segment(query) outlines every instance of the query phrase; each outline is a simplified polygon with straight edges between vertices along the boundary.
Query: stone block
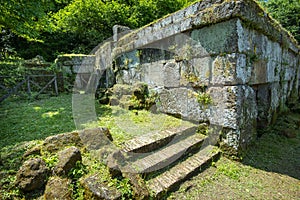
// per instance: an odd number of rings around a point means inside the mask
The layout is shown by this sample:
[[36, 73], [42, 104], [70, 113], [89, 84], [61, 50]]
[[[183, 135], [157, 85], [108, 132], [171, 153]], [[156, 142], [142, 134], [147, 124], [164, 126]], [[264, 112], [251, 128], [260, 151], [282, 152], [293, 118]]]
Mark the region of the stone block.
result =
[[175, 88], [171, 89], [164, 89], [159, 92], [160, 102], [158, 106], [158, 108], [161, 112], [170, 114], [182, 117], [184, 119], [186, 119], [196, 121], [207, 121], [208, 117], [209, 111], [208, 107], [202, 108], [201, 107], [196, 99], [197, 93], [195, 92], [190, 88]]
[[[188, 30], [192, 28], [193, 26], [192, 22], [192, 18], [186, 18], [182, 20], [180, 24], [181, 24], [181, 32], [187, 31]], [[175, 34], [178, 33], [177, 31]]]
[[118, 200], [122, 198], [122, 194], [112, 186], [109, 185], [103, 181], [101, 181], [101, 175], [96, 174], [88, 177], [83, 180], [82, 183], [85, 189], [85, 198], [88, 199], [94, 199], [113, 200]]
[[[199, 7], [200, 7], [201, 2], [196, 2], [198, 3], [195, 3], [188, 7], [183, 11], [185, 11], [184, 15], [186, 18], [191, 17], [200, 11]], [[177, 16], [177, 13], [176, 14]]]
[[211, 87], [207, 89], [210, 93], [212, 98], [215, 103], [211, 106], [209, 118], [210, 124], [211, 124], [228, 128], [232, 129], [236, 129], [238, 128], [237, 119], [238, 118], [237, 113], [238, 106], [237, 103], [237, 88], [233, 86], [225, 86], [221, 87]]
[[46, 165], [46, 164], [42, 159], [38, 158], [33, 158], [24, 162], [17, 173], [16, 178], [16, 186], [21, 190], [25, 192], [29, 192], [38, 189], [42, 188], [45, 184], [46, 182], [46, 178], [48, 174], [49, 170]]
[[68, 133], [65, 133], [47, 137], [44, 141], [43, 145], [42, 146], [42, 151], [56, 152], [63, 149], [65, 146], [66, 145], [75, 145], [79, 147], [82, 147], [83, 145], [78, 132], [72, 132]]
[[162, 71], [164, 78], [164, 86], [168, 88], [178, 87], [180, 84], [180, 68], [179, 64], [173, 63], [166, 63], [163, 68], [163, 71]]
[[231, 20], [212, 25], [210, 26], [204, 27], [200, 29], [196, 29], [192, 30], [191, 34], [191, 38], [196, 41], [199, 42], [209, 55], [218, 55], [222, 53], [226, 53], [237, 52], [238, 48], [237, 44], [238, 40], [238, 36], [236, 30], [236, 24], [237, 20], [235, 19], [231, 19]]
[[[226, 134], [225, 141], [228, 145], [233, 147], [237, 149], [240, 143], [238, 142], [243, 142], [247, 143], [253, 139], [256, 133], [255, 129], [256, 127], [257, 110], [256, 99], [256, 93], [250, 86], [240, 86], [235, 86], [213, 87], [209, 88], [208, 90], [210, 93], [214, 103], [210, 108], [211, 112], [209, 118], [210, 124], [211, 124], [223, 127], [231, 133], [231, 136]], [[230, 143], [231, 140], [237, 142]], [[228, 139], [229, 136], [232, 139]], [[243, 137], [240, 136], [242, 133]]]
[[57, 199], [64, 200], [72, 200], [72, 189], [70, 188], [71, 180], [64, 178], [65, 179], [58, 177], [52, 177], [47, 183], [46, 188], [44, 194], [44, 199], [47, 200], [53, 200]]
[[262, 84], [267, 83], [268, 79], [268, 75], [267, 62], [264, 60], [256, 60], [252, 65], [252, 70], [253, 72], [250, 80], [250, 84]]
[[82, 160], [81, 153], [79, 149], [73, 146], [71, 147], [66, 149], [59, 152], [58, 153], [58, 162], [54, 169], [55, 174], [60, 175], [67, 175], [72, 168], [76, 166], [76, 162], [79, 161], [81, 162]]
[[270, 118], [269, 112], [270, 108], [271, 96], [270, 86], [266, 84], [264, 84], [256, 86], [255, 91], [256, 89], [256, 98], [258, 114], [257, 119], [257, 127], [260, 129], [262, 129], [269, 125], [271, 119]]
[[[195, 75], [198, 79], [199, 84], [206, 85], [208, 85], [210, 80], [211, 74], [211, 68], [212, 58], [210, 57], [204, 57], [202, 58], [194, 58], [189, 62], [190, 66], [191, 64], [192, 70], [195, 74]], [[188, 70], [183, 69], [183, 66], [182, 68], [182, 72], [183, 72]]]
[[185, 12], [186, 14], [186, 10], [179, 10], [181, 11], [177, 11], [172, 17], [173, 24], [174, 23], [176, 23], [181, 21], [186, 15]]
[[143, 81], [148, 84], [148, 85], [152, 87], [159, 86], [163, 86], [164, 84], [164, 74], [162, 73], [163, 67], [163, 63], [161, 62], [154, 62], [152, 63], [148, 63], [142, 64], [142, 68], [144, 71], [144, 80], [141, 81]]
[[88, 150], [97, 150], [102, 148], [103, 146], [110, 145], [113, 140], [112, 136], [107, 128], [104, 128], [100, 127], [102, 128], [86, 129], [80, 132], [80, 136], [85, 146]]
[[171, 15], [169, 16], [168, 16], [162, 19], [161, 22], [160, 21], [162, 27], [164, 27], [170, 25], [173, 21], [172, 17], [174, 16]]
[[[271, 96], [270, 101], [271, 99], [270, 106], [269, 115], [272, 116], [274, 111], [276, 111], [281, 102], [284, 103], [286, 99], [286, 96], [282, 96], [282, 93], [287, 93], [283, 91], [287, 89], [288, 88], [282, 90], [281, 86], [280, 86], [279, 82], [275, 82], [275, 83], [270, 84], [270, 92]], [[282, 97], [282, 101], [281, 99]]]

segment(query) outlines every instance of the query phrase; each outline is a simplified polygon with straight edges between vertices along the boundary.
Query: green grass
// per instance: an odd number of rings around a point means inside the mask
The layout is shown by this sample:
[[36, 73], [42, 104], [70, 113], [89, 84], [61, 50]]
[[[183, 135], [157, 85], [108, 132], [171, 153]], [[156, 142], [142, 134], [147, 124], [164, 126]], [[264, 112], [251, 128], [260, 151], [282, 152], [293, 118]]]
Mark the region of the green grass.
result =
[[[261, 199], [284, 199], [288, 200], [295, 199], [300, 199], [300, 130], [295, 124], [300, 121], [300, 113], [292, 113], [280, 116], [275, 125], [263, 130], [264, 134], [249, 148], [240, 162], [234, 161], [223, 157], [209, 168], [181, 185], [178, 191], [169, 194], [168, 199], [187, 199], [191, 200], [196, 199]], [[296, 134], [296, 138], [287, 138], [281, 134], [286, 130], [292, 131]]]
[[[8, 99], [0, 104], [0, 117], [1, 123], [0, 146], [0, 199], [9, 199], [22, 196], [17, 188], [14, 188], [15, 176], [22, 162], [22, 156], [26, 150], [42, 142], [46, 137], [57, 134], [72, 131], [76, 129], [73, 118], [72, 107], [72, 94], [62, 94], [58, 97], [53, 97], [35, 101], [32, 100]], [[144, 110], [134, 110], [130, 111], [116, 107], [112, 107], [105, 105], [100, 105], [97, 103], [90, 105], [91, 99], [83, 99], [81, 110], [85, 111], [89, 109], [86, 113], [77, 112], [75, 116], [84, 118], [92, 110], [94, 105], [96, 110], [97, 117], [96, 121], [91, 122], [82, 125], [86, 128], [96, 127], [100, 126], [104, 127], [108, 127], [114, 139], [115, 144], [119, 146], [123, 142], [136, 136], [156, 130], [161, 130], [182, 125], [190, 125], [190, 122], [184, 122], [179, 119], [163, 114], [154, 114]], [[125, 179], [120, 180], [106, 179], [111, 181], [115, 186], [120, 188], [123, 193], [131, 193], [130, 189], [126, 188], [128, 184]], [[105, 170], [100, 162], [89, 168], [92, 173], [96, 167], [102, 166], [98, 170], [102, 171], [104, 175], [108, 173]], [[51, 166], [55, 164], [55, 157], [50, 156], [45, 158], [47, 165]]]
[[0, 199], [10, 199], [19, 194], [19, 191], [14, 187], [15, 175], [19, 168], [22, 162], [22, 156], [26, 150], [39, 143], [48, 136], [71, 131], [75, 129], [72, 117], [71, 110], [72, 100], [70, 95], [61, 94], [59, 97], [50, 97], [50, 98], [37, 101], [27, 100], [15, 100], [11, 98], [6, 100], [0, 104], [0, 117], [1, 123], [0, 146]]
[[61, 94], [59, 97], [54, 97], [37, 101], [24, 100], [22, 101], [14, 101], [12, 102], [6, 101], [0, 104], [1, 135], [0, 136], [0, 148], [7, 146], [14, 145], [26, 141], [39, 140], [51, 135], [70, 131], [75, 130], [75, 128], [72, 116], [72, 100], [70, 95]]
[[[294, 122], [300, 122], [300, 114], [291, 114], [280, 117], [276, 125], [265, 130], [263, 136], [256, 141], [245, 154], [241, 162], [234, 161], [223, 157], [209, 168], [200, 174], [182, 184], [179, 190], [165, 197], [169, 199], [203, 199], [300, 199], [300, 158], [300, 132]], [[75, 130], [72, 114], [72, 96], [63, 94], [58, 97], [54, 97], [37, 101], [24, 100], [20, 101], [6, 100], [0, 104], [1, 133], [0, 138], [0, 199], [14, 199], [23, 197], [18, 189], [14, 187], [15, 176], [22, 162], [22, 155], [28, 149], [40, 143], [44, 138], [56, 134]], [[190, 123], [164, 115], [134, 110], [130, 111], [115, 107], [96, 104], [97, 121], [85, 124], [86, 127], [104, 126], [109, 128], [115, 140], [115, 144], [119, 145], [132, 137], [156, 130], [161, 130]], [[83, 156], [83, 164], [86, 165], [89, 173], [100, 172], [103, 176], [103, 182], [107, 181], [129, 196], [132, 192], [127, 179], [118, 180], [111, 178], [106, 166], [102, 163], [93, 161], [87, 156]], [[288, 138], [281, 135], [284, 130], [296, 131], [296, 138]], [[82, 192], [79, 187], [77, 196], [83, 196]], [[49, 164], [55, 161], [49, 156]], [[75, 171], [78, 175], [82, 175], [81, 171]]]
[[178, 119], [161, 113], [155, 114], [145, 110], [126, 110], [116, 106], [99, 105], [96, 110], [98, 117], [98, 121], [87, 124], [86, 123], [86, 127], [95, 127], [100, 126], [109, 128], [110, 131], [114, 139], [114, 143], [119, 146], [121, 144], [125, 141], [137, 136], [145, 134], [150, 132], [157, 131], [180, 126], [189, 126], [193, 125], [189, 122]]

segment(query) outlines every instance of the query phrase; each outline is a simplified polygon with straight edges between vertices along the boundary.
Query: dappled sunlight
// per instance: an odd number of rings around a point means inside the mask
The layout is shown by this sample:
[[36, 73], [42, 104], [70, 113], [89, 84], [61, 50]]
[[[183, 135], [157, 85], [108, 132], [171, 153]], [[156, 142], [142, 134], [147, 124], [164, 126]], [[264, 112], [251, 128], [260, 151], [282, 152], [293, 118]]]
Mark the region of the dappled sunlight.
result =
[[66, 95], [62, 94], [59, 98], [55, 97], [50, 98], [37, 101], [30, 101], [6, 102], [0, 107], [1, 119], [1, 124], [2, 132], [0, 136], [0, 148], [17, 144], [21, 142], [43, 139], [47, 137], [55, 134], [67, 132], [75, 130], [75, 128], [72, 116], [71, 95]]
[[40, 111], [42, 108], [38, 106], [35, 106], [32, 108], [36, 111]]
[[152, 132], [164, 130], [171, 128], [182, 126], [191, 126], [192, 123], [161, 113], [155, 114], [149, 111], [145, 110], [127, 110], [117, 106], [105, 106], [105, 110], [110, 112], [100, 112], [104, 110], [104, 106], [101, 110], [97, 109], [98, 122], [94, 121], [83, 125], [87, 128], [93, 128], [98, 126], [103, 127], [107, 127], [110, 131], [114, 139], [114, 143], [118, 145], [122, 143], [127, 140], [131, 139], [134, 137], [146, 134]]
[[42, 116], [44, 118], [50, 117], [51, 118], [54, 116], [59, 114], [59, 111], [48, 111], [50, 112], [43, 113]]

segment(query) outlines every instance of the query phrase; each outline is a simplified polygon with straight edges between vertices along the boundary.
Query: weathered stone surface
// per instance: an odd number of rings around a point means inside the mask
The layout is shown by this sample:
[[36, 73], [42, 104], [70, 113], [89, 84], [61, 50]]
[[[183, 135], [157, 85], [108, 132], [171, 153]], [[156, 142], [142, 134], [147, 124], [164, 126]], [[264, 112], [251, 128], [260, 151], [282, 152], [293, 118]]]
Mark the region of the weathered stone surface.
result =
[[191, 38], [196, 41], [211, 55], [217, 55], [222, 53], [223, 52], [237, 52], [238, 47], [237, 46], [237, 39], [238, 39], [236, 31], [236, 25], [237, 19], [233, 19], [228, 21], [216, 24], [196, 30], [193, 30], [191, 34]]
[[192, 71], [197, 79], [198, 79], [197, 82], [193, 81], [193, 84], [196, 84], [195, 83], [202, 86], [206, 86], [210, 84], [211, 70], [212, 66], [211, 68], [212, 59], [209, 55], [208, 57], [194, 58], [189, 61], [188, 64], [190, 68], [187, 67], [185, 63], [181, 63], [181, 85], [183, 86], [187, 86], [186, 81], [184, 81], [184, 74], [189, 73], [187, 72]]
[[201, 105], [199, 105], [199, 103], [196, 98], [197, 94], [192, 88], [174, 88], [169, 90], [165, 89], [159, 91], [160, 103], [161, 103], [158, 107], [158, 109], [162, 112], [170, 114], [177, 115], [181, 116], [183, 119], [187, 119], [197, 121], [207, 121], [208, 119], [209, 109], [208, 111], [207, 107], [202, 107], [205, 109], [201, 109]]
[[[152, 152], [141, 157], [141, 155], [137, 154], [131, 158], [127, 160], [127, 165], [120, 170], [133, 173], [150, 173], [164, 168], [170, 165], [177, 160], [187, 154], [193, 149], [200, 146], [205, 139], [203, 135], [195, 134], [191, 136], [186, 138], [180, 138], [182, 139], [177, 138], [173, 140], [168, 144], [164, 148], [157, 152]], [[135, 159], [140, 158], [137, 160]]]
[[194, 173], [204, 168], [206, 164], [210, 162], [219, 155], [219, 151], [215, 149], [215, 147], [209, 145], [204, 148], [196, 154], [190, 157], [186, 160], [176, 165], [172, 168], [147, 182], [148, 187], [151, 193], [155, 195], [157, 199], [161, 198], [165, 192], [172, 190], [172, 189], [177, 187], [180, 183], [188, 178]]
[[[229, 1], [221, 0], [206, 0], [196, 3], [182, 10], [158, 20], [154, 23], [132, 32], [120, 38], [117, 42], [103, 45], [102, 51], [113, 51], [112, 55], [120, 58], [117, 63], [122, 69], [117, 72], [117, 83], [133, 84], [138, 81], [145, 82], [151, 87], [158, 91], [160, 100], [158, 107], [163, 112], [171, 114], [196, 121], [208, 121], [212, 124], [224, 127], [224, 141], [235, 148], [243, 146], [253, 138], [256, 126], [255, 116], [259, 127], [263, 124], [269, 125], [274, 119], [275, 114], [285, 105], [299, 98], [299, 82], [300, 78], [299, 61], [299, 47], [291, 35], [279, 26], [252, 0]], [[205, 92], [212, 96], [212, 105], [201, 106], [198, 100], [199, 92]], [[105, 53], [96, 56], [102, 58]], [[264, 95], [267, 100], [263, 99]]]
[[54, 169], [54, 173], [58, 175], [67, 175], [70, 170], [74, 167], [76, 166], [76, 162], [79, 161], [81, 162], [82, 160], [81, 153], [79, 149], [73, 146], [59, 152], [58, 153], [58, 162]]
[[224, 133], [224, 142], [237, 149], [241, 146], [250, 142], [255, 138], [256, 130], [257, 108], [256, 99], [256, 95], [254, 91], [251, 87], [247, 86], [225, 86], [223, 87], [213, 87], [209, 88], [210, 93], [215, 103], [211, 107], [211, 112], [209, 118], [210, 123], [216, 125], [221, 126], [225, 128]]
[[90, 176], [83, 180], [82, 183], [85, 189], [85, 197], [86, 199], [105, 200], [116, 200], [121, 199], [122, 196], [120, 192], [113, 187], [110, 186], [103, 182], [100, 177], [101, 175], [96, 174], [91, 176]]
[[72, 132], [68, 133], [60, 134], [48, 137], [45, 139], [42, 148], [43, 150], [51, 152], [55, 152], [62, 149], [67, 145], [69, 146], [74, 145], [80, 147], [83, 145], [78, 132]]
[[162, 73], [163, 65], [165, 65], [161, 62], [155, 62], [151, 63], [147, 63], [143, 64], [142, 65], [144, 76], [144, 80], [141, 80], [147, 83], [150, 86], [154, 87], [158, 86], [163, 86], [164, 82], [164, 74]]
[[23, 159], [25, 159], [30, 156], [33, 155], [41, 155], [41, 146], [36, 146], [26, 151], [23, 156]]
[[155, 151], [160, 148], [161, 148], [166, 145], [170, 142], [176, 137], [182, 137], [180, 136], [186, 137], [186, 136], [194, 134], [196, 131], [197, 127], [195, 126], [188, 127], [182, 126], [183, 127], [178, 127], [162, 131], [158, 131], [149, 133], [132, 139], [125, 142], [122, 146], [122, 151], [126, 152], [139, 153], [147, 153]]
[[30, 159], [24, 162], [20, 169], [19, 170], [16, 176], [17, 177], [16, 182], [16, 186], [21, 190], [25, 192], [29, 192], [38, 189], [42, 188], [46, 182], [46, 178], [49, 170], [46, 166], [45, 162], [42, 159], [38, 158], [33, 158], [35, 159]]
[[168, 88], [171, 88], [180, 86], [180, 68], [178, 64], [174, 63], [166, 63], [163, 68], [162, 74], [163, 72], [164, 76], [164, 86]]
[[154, 103], [154, 99], [151, 99], [151, 97], [149, 93], [148, 87], [149, 86], [145, 83], [138, 82], [130, 86], [129, 85], [117, 84], [112, 88], [112, 95], [110, 98], [110, 105], [115, 106], [119, 106], [125, 109], [133, 110], [134, 109], [149, 109]]
[[81, 131], [80, 133], [80, 137], [85, 146], [88, 150], [97, 150], [102, 148], [103, 146], [111, 144], [111, 141], [113, 141], [113, 139], [108, 129], [106, 128], [96, 128], [92, 129], [86, 129]]
[[107, 158], [107, 162], [106, 163], [109, 169], [110, 173], [112, 176], [113, 177], [117, 177], [122, 175], [120, 167], [122, 164], [123, 166], [125, 162], [125, 158], [124, 156], [121, 152], [120, 150], [116, 150], [116, 151], [111, 153]]
[[72, 181], [66, 178], [54, 177], [52, 177], [47, 183], [44, 194], [44, 199], [47, 200], [58, 200], [56, 199], [63, 200], [72, 200], [71, 194], [72, 196], [72, 190], [70, 186], [71, 182]]
[[123, 173], [123, 175], [124, 177], [129, 179], [133, 189], [133, 195], [135, 199], [144, 200], [150, 199], [149, 198], [150, 194], [146, 186], [145, 187], [145, 182], [142, 178], [140, 174], [132, 173]]

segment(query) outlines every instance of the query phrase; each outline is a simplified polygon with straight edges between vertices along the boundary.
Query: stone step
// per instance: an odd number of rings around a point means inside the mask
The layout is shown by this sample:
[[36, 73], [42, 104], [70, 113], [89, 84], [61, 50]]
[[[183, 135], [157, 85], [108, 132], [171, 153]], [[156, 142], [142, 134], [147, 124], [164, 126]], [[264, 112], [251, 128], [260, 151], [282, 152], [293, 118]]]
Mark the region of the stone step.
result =
[[140, 136], [128, 141], [124, 144], [122, 146], [122, 151], [126, 153], [130, 152], [135, 153], [144, 153], [151, 152], [162, 147], [166, 145], [175, 138], [188, 136], [193, 134], [196, 133], [197, 127], [198, 126], [194, 126], [186, 127], [188, 126], [184, 126], [180, 127], [174, 128], [168, 130], [160, 131], [155, 132]]
[[218, 148], [213, 146], [209, 145], [184, 161], [179, 163], [165, 172], [152, 179], [150, 179], [147, 183], [148, 188], [153, 195], [158, 199], [165, 193], [172, 190], [176, 189], [182, 182], [186, 180], [209, 164], [212, 160], [219, 156], [219, 152]]
[[[158, 151], [144, 154], [142, 156], [144, 157], [137, 158], [134, 156], [127, 160], [127, 165], [121, 170], [128, 171], [134, 169], [135, 172], [143, 174], [153, 172], [164, 168], [168, 166], [193, 150], [198, 149], [202, 146], [201, 145], [205, 138], [205, 136], [200, 134], [194, 134], [186, 138], [175, 139], [171, 141], [168, 145]], [[137, 157], [141, 154], [136, 154]]]

